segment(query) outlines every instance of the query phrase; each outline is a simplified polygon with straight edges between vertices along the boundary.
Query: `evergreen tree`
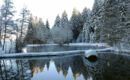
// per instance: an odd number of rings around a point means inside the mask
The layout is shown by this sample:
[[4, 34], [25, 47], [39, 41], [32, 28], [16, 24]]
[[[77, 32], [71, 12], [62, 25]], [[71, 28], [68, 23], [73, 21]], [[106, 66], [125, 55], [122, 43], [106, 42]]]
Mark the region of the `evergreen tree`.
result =
[[73, 37], [72, 29], [70, 23], [69, 23], [66, 11], [64, 11], [62, 15], [61, 22], [60, 26], [64, 29], [61, 31], [64, 31], [63, 36], [64, 34], [64, 39], [63, 39], [65, 43], [67, 43], [71, 42], [71, 41]]
[[36, 16], [34, 19], [33, 15], [30, 19], [29, 23], [28, 32], [25, 38], [25, 42], [27, 43], [38, 44], [44, 43], [42, 44], [49, 43], [51, 42], [51, 33], [50, 29], [47, 28], [45, 24], [44, 26], [44, 23], [42, 19], [43, 18], [39, 18], [39, 20]]
[[71, 42], [73, 33], [72, 32], [71, 26], [68, 20], [67, 14], [65, 10], [62, 15], [61, 20], [59, 16], [56, 17], [55, 23], [52, 29], [52, 31], [53, 39], [55, 43], [59, 43], [59, 44]]
[[48, 20], [46, 20], [46, 28], [49, 29], [50, 29], [50, 26]]
[[21, 32], [20, 36], [20, 40], [24, 39], [23, 38], [23, 34], [25, 37], [25, 32], [23, 31], [26, 31], [27, 26], [28, 26], [30, 14], [30, 11], [25, 7], [24, 7], [21, 12], [21, 18], [20, 18], [17, 20], [21, 23], [20, 28], [20, 34]]
[[88, 17], [90, 13], [90, 9], [84, 8], [82, 14], [83, 23], [85, 23], [88, 18]]
[[0, 7], [0, 47], [2, 44], [1, 43], [2, 35], [3, 25], [2, 27], [3, 23], [2, 16], [2, 11]]
[[71, 17], [70, 22], [72, 26], [73, 36], [73, 42], [75, 42], [83, 28], [83, 21], [82, 16], [79, 12], [79, 10], [78, 12], [75, 8], [73, 11], [73, 13]]
[[15, 12], [14, 9], [13, 11], [14, 7], [12, 0], [4, 0], [4, 4], [2, 6], [1, 13], [2, 11], [1, 15], [2, 13], [2, 17], [4, 29], [4, 37], [3, 50], [5, 49], [5, 40], [7, 36], [7, 32], [11, 32], [7, 30], [9, 28], [7, 27], [12, 27], [13, 29], [14, 25], [13, 27], [14, 23], [13, 18]]
[[128, 48], [130, 40], [130, 37], [128, 36], [130, 31], [129, 27], [130, 25], [129, 26], [130, 22], [130, 19], [128, 17], [130, 16], [129, 12], [130, 14], [128, 3], [129, 5], [130, 1], [116, 0], [95, 0], [94, 6], [92, 12], [90, 14], [89, 20], [87, 20], [84, 26], [84, 29], [86, 29], [86, 38], [84, 38], [88, 41], [86, 42], [103, 42], [107, 43], [111, 45], [119, 45], [117, 46], [121, 45], [122, 46], [123, 44], [123, 48], [125, 45], [127, 49]]
[[34, 18], [31, 14], [29, 21], [29, 23], [27, 33], [24, 40], [25, 43], [33, 43], [34, 35], [33, 37], [34, 34], [34, 30], [33, 32], [34, 28], [35, 27], [33, 27], [35, 22]]
[[[83, 21], [82, 23], [83, 27], [88, 19], [89, 21], [90, 9], [84, 8], [84, 9], [81, 15], [82, 15], [82, 21]], [[86, 35], [85, 31], [86, 33], [84, 26], [82, 30], [81, 30], [76, 42], [85, 42], [85, 33]], [[86, 27], [86, 26], [85, 25], [85, 27]]]
[[60, 27], [60, 21], [61, 19], [59, 15], [56, 17], [56, 19], [53, 27]]

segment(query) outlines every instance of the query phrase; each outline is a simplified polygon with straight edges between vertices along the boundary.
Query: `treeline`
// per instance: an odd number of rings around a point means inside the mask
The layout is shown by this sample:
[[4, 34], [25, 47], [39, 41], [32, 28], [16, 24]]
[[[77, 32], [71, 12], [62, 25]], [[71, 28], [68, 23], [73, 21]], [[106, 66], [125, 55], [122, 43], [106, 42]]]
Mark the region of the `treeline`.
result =
[[67, 14], [67, 13], [65, 10], [63, 13], [61, 16], [61, 18], [58, 14], [56, 18], [53, 26], [51, 30], [48, 25], [49, 25], [48, 20], [44, 26], [44, 21], [43, 23], [42, 19], [37, 19], [39, 18], [35, 17], [32, 16], [30, 20], [30, 24], [28, 28], [28, 32], [26, 37], [25, 40], [26, 43], [38, 44], [41, 43], [56, 43], [61, 44], [68, 43], [77, 42], [77, 40], [81, 31], [82, 31], [84, 23], [85, 23], [87, 19], [89, 14], [90, 14], [90, 10], [86, 8], [85, 7], [82, 13], [80, 13], [77, 9], [73, 9], [72, 15], [69, 21]]
[[[85, 8], [82, 13], [75, 9], [74, 9], [71, 17], [68, 21], [67, 13], [64, 11], [61, 17], [58, 15], [52, 28], [51, 30], [50, 28], [51, 39], [53, 43], [57, 43], [61, 44], [66, 43], [78, 42], [97, 43], [107, 43], [112, 46], [126, 46], [128, 49], [130, 45], [130, 7], [130, 1], [128, 0], [95, 0], [92, 11], [86, 8]], [[39, 36], [38, 40], [42, 40], [40, 38], [43, 36]], [[46, 34], [45, 30], [44, 32], [38, 32], [40, 33], [44, 33]], [[48, 43], [47, 41], [46, 43]]]
[[90, 10], [86, 8], [84, 9], [82, 13], [75, 9], [74, 8], [73, 13], [70, 19], [69, 20], [66, 11], [64, 11], [61, 17], [58, 14], [57, 16], [54, 24], [52, 27], [52, 29], [50, 29], [49, 23], [48, 19], [44, 25], [42, 18], [38, 18], [33, 16], [27, 8], [25, 6], [21, 11], [20, 16], [16, 16], [17, 11], [16, 11], [14, 7], [15, 7], [12, 0], [3, 0], [3, 3], [1, 7], [0, 8], [0, 40], [2, 40], [3, 41], [2, 50], [4, 50], [6, 49], [5, 44], [6, 46], [6, 40], [14, 41], [16, 42], [15, 46], [16, 50], [17, 51], [21, 50], [22, 47], [27, 44], [40, 44], [55, 43], [62, 44], [67, 43], [76, 42], [79, 35], [83, 28], [84, 23], [85, 23], [88, 16], [90, 12]]
[[[5, 39], [11, 37], [9, 34], [14, 34], [16, 37], [16, 47], [18, 47], [24, 44], [41, 44], [56, 43], [60, 44], [69, 43], [83, 42], [92, 43], [108, 43], [113, 46], [126, 46], [126, 48], [129, 48], [130, 44], [130, 5], [130, 1], [128, 0], [95, 0], [92, 11], [86, 8], [85, 7], [81, 14], [78, 10], [74, 9], [73, 10], [72, 15], [69, 20], [67, 14], [65, 10], [61, 16], [57, 15], [53, 26], [50, 28], [48, 19], [45, 24], [41, 18], [34, 17], [32, 14], [31, 16], [29, 12], [30, 11], [25, 8], [23, 8], [21, 12], [21, 16], [16, 19], [14, 19], [15, 15], [15, 11], [14, 9], [13, 2], [10, 0], [4, 0], [4, 4], [2, 6], [0, 10], [0, 38], [4, 40], [4, 45], [5, 43]], [[3, 44], [3, 48], [4, 50], [4, 46]]]
[[83, 34], [86, 36], [84, 37], [83, 37], [86, 43], [87, 42], [98, 42], [98, 43], [102, 42], [107, 43], [113, 46], [117, 46], [121, 48], [130, 49], [130, 1], [128, 0], [95, 0], [94, 7], [93, 5], [93, 10], [91, 12], [90, 16], [87, 20], [85, 24], [84, 23]]

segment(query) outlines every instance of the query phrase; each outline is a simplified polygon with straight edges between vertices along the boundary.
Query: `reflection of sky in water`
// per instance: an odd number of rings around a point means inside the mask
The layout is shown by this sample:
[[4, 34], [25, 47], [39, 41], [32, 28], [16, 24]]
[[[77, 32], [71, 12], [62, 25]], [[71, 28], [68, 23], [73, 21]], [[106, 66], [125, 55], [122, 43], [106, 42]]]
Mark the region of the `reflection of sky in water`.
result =
[[4, 64], [5, 63], [7, 68], [13, 67], [14, 69], [18, 68], [16, 67], [17, 63], [16, 65], [16, 60], [4, 60], [6, 61], [1, 61], [1, 64]]
[[[50, 64], [49, 71], [45, 65], [43, 72], [40, 72], [40, 70], [37, 72], [39, 73], [37, 73], [33, 76], [31, 80], [83, 80], [83, 76], [81, 75], [74, 78], [72, 75], [73, 75], [73, 74], [70, 68], [69, 69], [67, 75], [64, 75], [60, 70], [60, 73], [57, 72], [53, 61], [51, 61]], [[90, 79], [88, 80], [93, 80], [91, 79]]]
[[[94, 65], [86, 60], [86, 58], [82, 55], [69, 56], [51, 57], [45, 57], [30, 59], [30, 57], [28, 61], [28, 59], [22, 59], [18, 60], [13, 59], [7, 60], [9, 59], [1, 60], [0, 61], [0, 80], [130, 80], [130, 58], [129, 56], [113, 54], [109, 53], [102, 53], [104, 54], [99, 54], [98, 57], [99, 57], [98, 62], [96, 65]], [[4, 79], [1, 78], [3, 77]]]

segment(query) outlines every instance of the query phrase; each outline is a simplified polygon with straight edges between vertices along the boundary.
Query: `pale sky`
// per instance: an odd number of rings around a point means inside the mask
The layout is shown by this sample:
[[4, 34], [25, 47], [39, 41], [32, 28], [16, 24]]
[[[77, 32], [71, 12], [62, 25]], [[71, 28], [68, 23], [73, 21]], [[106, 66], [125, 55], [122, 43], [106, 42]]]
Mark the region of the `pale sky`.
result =
[[39, 17], [43, 18], [44, 24], [46, 21], [46, 19], [48, 19], [51, 27], [54, 23], [55, 19], [58, 14], [61, 16], [61, 15], [65, 9], [66, 11], [67, 12], [69, 19], [72, 14], [73, 8], [75, 8], [81, 12], [82, 12], [82, 10], [86, 7], [91, 9], [93, 5], [94, 1], [95, 0], [13, 0], [16, 8], [17, 11], [18, 9], [18, 13], [21, 9], [22, 8], [26, 5], [29, 10], [30, 10], [33, 15]]

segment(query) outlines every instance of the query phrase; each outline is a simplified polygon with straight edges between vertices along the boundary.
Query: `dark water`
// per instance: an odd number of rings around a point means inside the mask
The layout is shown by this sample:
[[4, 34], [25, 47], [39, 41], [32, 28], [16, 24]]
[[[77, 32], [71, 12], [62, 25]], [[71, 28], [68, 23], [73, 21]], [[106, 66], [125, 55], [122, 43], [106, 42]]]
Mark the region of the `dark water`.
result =
[[103, 54], [98, 54], [98, 60], [95, 62], [91, 62], [88, 60], [82, 55], [65, 56], [55, 57], [47, 57], [24, 59], [12, 59], [0, 60], [0, 80], [130, 80], [130, 57], [126, 56], [124, 56], [108, 53], [101, 53]]
[[27, 52], [52, 52], [61, 51], [65, 51], [78, 50], [82, 50], [95, 49], [101, 49], [105, 47], [91, 46], [62, 46], [56, 45], [52, 45], [50, 46], [37, 46], [25, 47], [27, 48]]

